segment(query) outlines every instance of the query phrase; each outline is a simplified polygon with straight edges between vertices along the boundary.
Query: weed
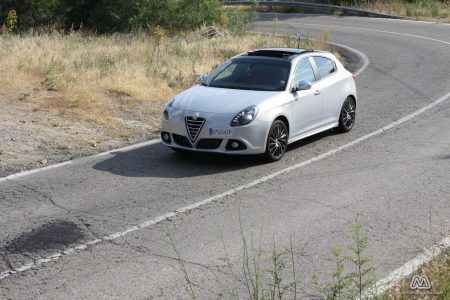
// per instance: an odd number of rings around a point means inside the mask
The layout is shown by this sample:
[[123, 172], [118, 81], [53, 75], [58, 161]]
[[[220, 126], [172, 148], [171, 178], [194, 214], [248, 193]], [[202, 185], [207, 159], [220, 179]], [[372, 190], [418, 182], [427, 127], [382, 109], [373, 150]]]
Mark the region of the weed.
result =
[[[362, 299], [363, 292], [374, 284], [373, 269], [370, 259], [364, 254], [367, 247], [368, 239], [367, 235], [361, 232], [361, 225], [358, 221], [350, 228], [350, 236], [353, 243], [348, 247], [349, 255], [344, 255], [340, 249], [335, 246], [332, 250], [332, 258], [328, 259], [334, 264], [334, 269], [329, 275], [329, 279], [324, 283], [319, 283], [317, 273], [311, 273], [311, 280], [313, 285], [320, 294], [327, 300], [352, 299], [357, 298]], [[345, 267], [347, 263], [355, 269], [347, 273]]]
[[21, 101], [25, 101], [30, 97], [30, 93], [28, 92], [21, 92], [20, 95], [19, 100]]
[[279, 20], [277, 14], [275, 14], [275, 16], [272, 20], [272, 29], [274, 35], [275, 33], [275, 36], [278, 32], [279, 26]]
[[351, 254], [347, 258], [355, 268], [356, 270], [348, 275], [351, 280], [356, 288], [356, 292], [360, 299], [362, 299], [363, 292], [374, 284], [373, 275], [374, 270], [371, 263], [371, 259], [365, 255], [365, 249], [367, 248], [368, 238], [367, 234], [363, 234], [361, 231], [361, 223], [357, 223], [352, 226], [350, 232], [352, 241], [353, 241], [352, 245], [348, 248]]
[[104, 53], [100, 53], [100, 55], [96, 58], [98, 68], [100, 73], [100, 77], [104, 77], [108, 75], [110, 72], [115, 66], [117, 62], [113, 57], [109, 55]]
[[15, 10], [11, 10], [8, 14], [6, 20], [6, 33], [12, 33], [15, 29], [17, 25], [18, 21], [18, 19], [17, 14]]
[[250, 8], [240, 9], [230, 9], [225, 11], [229, 21], [228, 24], [228, 28], [232, 34], [243, 35], [247, 31], [253, 28], [253, 27], [258, 15], [257, 13], [258, 3], [257, 1], [253, 1]]
[[[287, 298], [286, 294], [290, 291], [290, 297], [296, 300], [297, 296], [296, 267], [295, 266], [294, 253], [292, 239], [290, 241], [290, 248], [283, 251], [278, 250], [274, 240], [272, 250], [268, 256], [267, 261], [263, 263], [261, 242], [262, 236], [262, 230], [260, 233], [259, 241], [256, 248], [252, 235], [250, 238], [250, 244], [245, 236], [241, 226], [241, 234], [243, 249], [242, 266], [242, 270], [244, 277], [244, 285], [250, 299], [256, 300], [263, 299], [269, 300], [282, 299]], [[291, 265], [292, 275], [293, 279], [289, 280], [289, 276], [284, 276], [288, 261]], [[269, 265], [265, 269], [263, 265]], [[228, 267], [233, 269], [232, 264]]]
[[431, 15], [433, 18], [437, 18], [439, 15], [439, 8], [438, 3], [433, 3], [435, 2], [431, 3], [431, 10], [430, 8]]
[[229, 26], [230, 21], [228, 15], [226, 13], [222, 13], [221, 15], [220, 22], [221, 27], [226, 28], [230, 27]]
[[333, 257], [329, 259], [334, 265], [334, 269], [329, 275], [329, 281], [320, 285], [317, 274], [312, 272], [311, 276], [311, 280], [313, 285], [316, 289], [325, 299], [330, 300], [335, 300], [345, 299], [348, 297], [348, 293], [346, 290], [348, 289], [350, 277], [343, 274], [344, 270], [344, 265], [346, 258], [342, 254], [340, 248], [334, 247], [332, 250]]
[[45, 78], [43, 82], [42, 83], [47, 89], [48, 90], [52, 91], [56, 91], [60, 89], [64, 86], [65, 82], [61, 77], [59, 74], [63, 72], [65, 68], [64, 63], [58, 60], [52, 60], [50, 64]]

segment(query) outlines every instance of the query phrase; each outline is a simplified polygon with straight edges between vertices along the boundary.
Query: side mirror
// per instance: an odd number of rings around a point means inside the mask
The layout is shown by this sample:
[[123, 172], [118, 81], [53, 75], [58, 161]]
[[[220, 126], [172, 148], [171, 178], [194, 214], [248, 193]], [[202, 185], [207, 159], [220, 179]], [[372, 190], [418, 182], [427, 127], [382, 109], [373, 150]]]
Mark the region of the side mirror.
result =
[[201, 74], [199, 77], [199, 79], [200, 83], [204, 83], [208, 75], [206, 74]]
[[312, 86], [310, 82], [303, 80], [301, 82], [300, 80], [292, 90], [292, 92], [302, 91], [303, 90], [307, 90], [311, 89]]

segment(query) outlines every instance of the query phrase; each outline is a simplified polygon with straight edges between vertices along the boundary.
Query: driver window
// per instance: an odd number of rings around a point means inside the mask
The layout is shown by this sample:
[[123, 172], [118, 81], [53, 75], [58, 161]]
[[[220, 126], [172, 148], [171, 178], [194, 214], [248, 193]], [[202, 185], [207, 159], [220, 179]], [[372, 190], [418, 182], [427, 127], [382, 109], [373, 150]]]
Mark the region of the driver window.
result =
[[308, 58], [303, 58], [297, 66], [297, 68], [295, 72], [294, 83], [295, 84], [303, 80], [313, 83], [315, 80], [314, 72]]

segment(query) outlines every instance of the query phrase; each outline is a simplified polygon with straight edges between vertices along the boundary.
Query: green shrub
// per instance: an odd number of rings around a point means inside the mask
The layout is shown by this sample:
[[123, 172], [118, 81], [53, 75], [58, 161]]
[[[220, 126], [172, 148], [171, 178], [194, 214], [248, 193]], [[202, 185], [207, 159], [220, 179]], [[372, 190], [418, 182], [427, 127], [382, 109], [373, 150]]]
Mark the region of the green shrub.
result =
[[56, 91], [60, 89], [65, 85], [65, 81], [62, 79], [60, 74], [64, 71], [65, 67], [63, 63], [62, 62], [57, 60], [53, 60], [50, 64], [44, 80], [42, 83], [47, 89], [48, 90], [52, 91]]
[[60, 89], [64, 86], [65, 83], [61, 78], [59, 74], [58, 74], [51, 73], [47, 74], [42, 84], [50, 91], [56, 91]]
[[439, 16], [439, 4], [435, 2], [432, 2], [431, 5], [431, 16], [435, 18]]
[[78, 29], [83, 26], [98, 32], [129, 31], [137, 28], [161, 26], [173, 30], [187, 30], [197, 28], [204, 24], [219, 23], [222, 10], [219, 0], [129, 0], [125, 1], [109, 0], [20, 0], [2, 0], [0, 7], [0, 20], [5, 20], [8, 12], [14, 9], [21, 17], [19, 25], [22, 29], [38, 26], [47, 26], [51, 25], [57, 28]]
[[9, 33], [13, 32], [17, 25], [18, 19], [17, 14], [15, 10], [10, 10], [6, 19], [6, 32]]
[[228, 28], [232, 34], [236, 35], [242, 35], [248, 30], [252, 29], [256, 20], [258, 16], [257, 11], [258, 2], [254, 0], [249, 9], [230, 9], [225, 12], [229, 20]]

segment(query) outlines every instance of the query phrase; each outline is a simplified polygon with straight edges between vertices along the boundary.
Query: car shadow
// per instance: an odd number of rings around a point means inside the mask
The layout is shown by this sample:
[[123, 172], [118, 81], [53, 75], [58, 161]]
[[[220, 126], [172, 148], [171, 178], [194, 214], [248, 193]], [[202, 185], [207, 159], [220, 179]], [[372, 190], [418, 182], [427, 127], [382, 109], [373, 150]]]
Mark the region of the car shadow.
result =
[[176, 152], [161, 143], [157, 143], [152, 145], [124, 152], [112, 152], [113, 157], [100, 162], [94, 165], [94, 169], [111, 173], [117, 175], [131, 177], [182, 178], [218, 174], [236, 170], [240, 170], [263, 164], [265, 163], [259, 156], [239, 155], [222, 155], [213, 153], [193, 152]]
[[288, 152], [291, 151], [301, 148], [319, 141], [327, 137], [339, 135], [334, 129], [330, 129], [323, 132], [314, 135], [303, 139], [289, 145], [287, 150]]
[[[195, 152], [183, 152], [179, 153], [172, 150], [161, 143], [151, 145], [124, 152], [118, 151], [112, 153], [113, 157], [107, 159], [97, 163], [92, 167], [96, 170], [107, 172], [116, 175], [130, 177], [180, 178], [194, 177], [207, 175], [211, 175], [246, 169], [257, 166], [267, 164], [261, 156], [257, 155], [227, 155], [211, 153]], [[324, 138], [335, 134], [333, 130], [329, 130], [324, 132], [289, 145], [287, 156], [292, 151], [318, 141]]]

